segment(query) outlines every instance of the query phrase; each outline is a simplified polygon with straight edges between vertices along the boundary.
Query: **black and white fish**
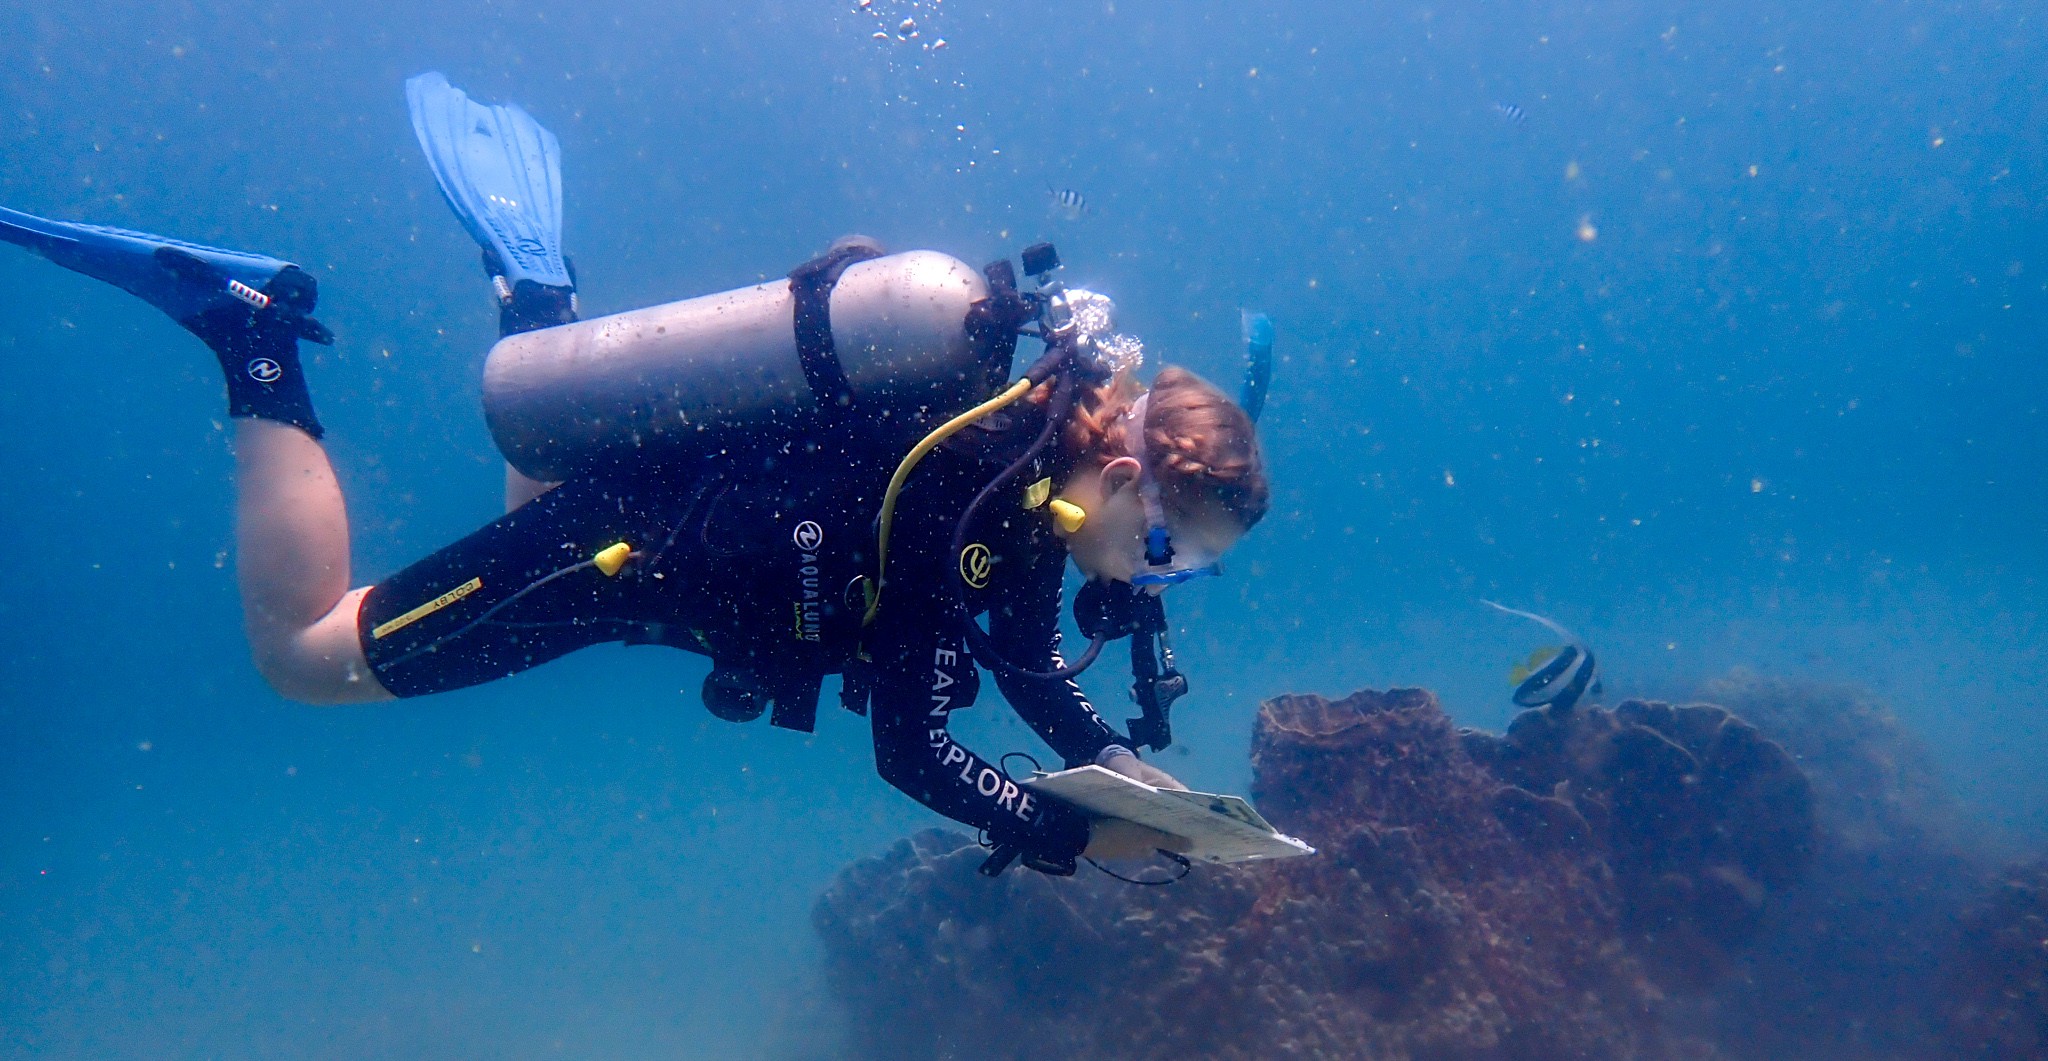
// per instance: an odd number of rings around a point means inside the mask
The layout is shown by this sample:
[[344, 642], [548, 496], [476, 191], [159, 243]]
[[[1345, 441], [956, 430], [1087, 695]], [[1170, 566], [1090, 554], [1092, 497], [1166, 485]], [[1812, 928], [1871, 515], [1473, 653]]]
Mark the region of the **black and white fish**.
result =
[[1548, 705], [1559, 714], [1570, 712], [1584, 695], [1600, 692], [1594, 655], [1582, 639], [1547, 617], [1501, 605], [1490, 600], [1482, 600], [1485, 604], [1501, 612], [1539, 623], [1565, 640], [1563, 647], [1539, 649], [1511, 673], [1511, 679], [1519, 683], [1511, 697], [1515, 704], [1529, 709]]
[[1498, 101], [1493, 104], [1493, 110], [1500, 119], [1509, 124], [1520, 124], [1526, 120], [1527, 115], [1525, 110], [1519, 105], [1510, 102]]
[[1071, 188], [1063, 188], [1055, 189], [1048, 185], [1049, 208], [1052, 213], [1069, 221], [1078, 221], [1088, 209], [1087, 201], [1081, 193]]

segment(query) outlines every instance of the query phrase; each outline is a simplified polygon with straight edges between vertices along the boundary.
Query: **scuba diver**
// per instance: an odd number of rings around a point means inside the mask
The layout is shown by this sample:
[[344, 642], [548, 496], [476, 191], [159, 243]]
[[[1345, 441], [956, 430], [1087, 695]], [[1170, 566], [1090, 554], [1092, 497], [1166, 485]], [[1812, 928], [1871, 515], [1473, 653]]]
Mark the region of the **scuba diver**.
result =
[[[1170, 846], [1172, 838], [1035, 795], [949, 733], [949, 714], [974, 702], [984, 667], [1017, 713], [1069, 767], [1092, 763], [1156, 787], [1184, 787], [1135, 753], [1171, 742], [1167, 710], [1186, 685], [1173, 667], [1160, 593], [1219, 570], [1219, 558], [1267, 512], [1270, 491], [1251, 417], [1217, 389], [1182, 368], [1163, 369], [1147, 391], [1102, 352], [1108, 299], [1060, 284], [1049, 244], [1024, 254], [1038, 290], [1019, 291], [1007, 260], [979, 272], [934, 251], [887, 255], [871, 240], [849, 237], [780, 282], [579, 322], [574, 275], [562, 254], [559, 149], [554, 137], [516, 105], [482, 106], [431, 73], [407, 83], [415, 127], [446, 199], [479, 245], [500, 309], [501, 337], [485, 368], [486, 419], [510, 466], [505, 515], [370, 587], [351, 586], [347, 514], [300, 363], [298, 343], [334, 341], [317, 319], [315, 278], [280, 259], [0, 209], [0, 238], [149, 300], [216, 353], [235, 427], [238, 575], [253, 661], [281, 696], [325, 705], [417, 696], [495, 681], [596, 643], [662, 644], [710, 657], [703, 703], [720, 718], [811, 730], [823, 678], [840, 674], [843, 706], [869, 717], [880, 776], [935, 811], [985, 832], [990, 876], [1016, 861], [1048, 874], [1073, 873], [1077, 857], [1132, 857]], [[1139, 716], [1119, 732], [1072, 680], [1110, 641], [1130, 637]], [[1089, 647], [1071, 664], [1060, 652], [1059, 612], [1068, 558], [1088, 580], [1075, 605]], [[1019, 335], [1042, 339], [1047, 351], [1016, 381], [1008, 378]]]

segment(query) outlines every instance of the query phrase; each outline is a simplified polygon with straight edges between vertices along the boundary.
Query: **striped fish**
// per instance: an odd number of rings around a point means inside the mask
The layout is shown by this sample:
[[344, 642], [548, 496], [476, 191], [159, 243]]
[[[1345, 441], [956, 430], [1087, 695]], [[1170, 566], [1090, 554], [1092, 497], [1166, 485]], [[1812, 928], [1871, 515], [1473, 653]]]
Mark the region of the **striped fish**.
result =
[[1052, 213], [1069, 221], [1078, 221], [1088, 208], [1087, 201], [1081, 193], [1070, 188], [1055, 189], [1048, 185], [1049, 208]]
[[1584, 695], [1600, 691], [1593, 652], [1581, 639], [1552, 620], [1534, 613], [1506, 607], [1490, 600], [1482, 600], [1485, 604], [1501, 612], [1539, 623], [1564, 639], [1567, 643], [1558, 649], [1540, 649], [1510, 675], [1519, 682], [1512, 696], [1514, 704], [1528, 709], [1548, 705], [1557, 714], [1569, 713]]
[[1514, 103], [1497, 101], [1493, 105], [1493, 110], [1500, 119], [1509, 124], [1520, 124], [1525, 121], [1527, 116], [1524, 108]]

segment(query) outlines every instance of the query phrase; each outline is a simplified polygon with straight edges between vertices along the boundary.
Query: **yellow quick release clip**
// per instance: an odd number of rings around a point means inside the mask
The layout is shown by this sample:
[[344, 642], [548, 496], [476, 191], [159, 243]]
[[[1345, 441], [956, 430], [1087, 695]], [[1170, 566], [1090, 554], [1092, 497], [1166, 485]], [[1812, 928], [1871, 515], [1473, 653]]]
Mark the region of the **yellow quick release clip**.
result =
[[618, 542], [599, 551], [592, 558], [591, 563], [603, 574], [608, 577], [616, 576], [631, 557], [631, 549], [628, 543]]

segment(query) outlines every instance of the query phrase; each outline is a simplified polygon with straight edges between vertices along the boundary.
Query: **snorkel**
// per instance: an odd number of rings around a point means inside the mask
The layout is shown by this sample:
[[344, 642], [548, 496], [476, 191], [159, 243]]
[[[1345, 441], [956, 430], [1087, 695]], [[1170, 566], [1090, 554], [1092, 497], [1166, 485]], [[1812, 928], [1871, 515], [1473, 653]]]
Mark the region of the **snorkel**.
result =
[[1220, 559], [1209, 559], [1207, 563], [1173, 564], [1177, 554], [1165, 515], [1162, 491], [1151, 467], [1146, 438], [1147, 417], [1151, 395], [1147, 393], [1135, 400], [1126, 415], [1126, 449], [1139, 466], [1138, 482], [1147, 528], [1142, 540], [1144, 561], [1147, 569], [1133, 574], [1129, 584], [1140, 589], [1155, 591], [1204, 577], [1213, 577], [1222, 574]]

